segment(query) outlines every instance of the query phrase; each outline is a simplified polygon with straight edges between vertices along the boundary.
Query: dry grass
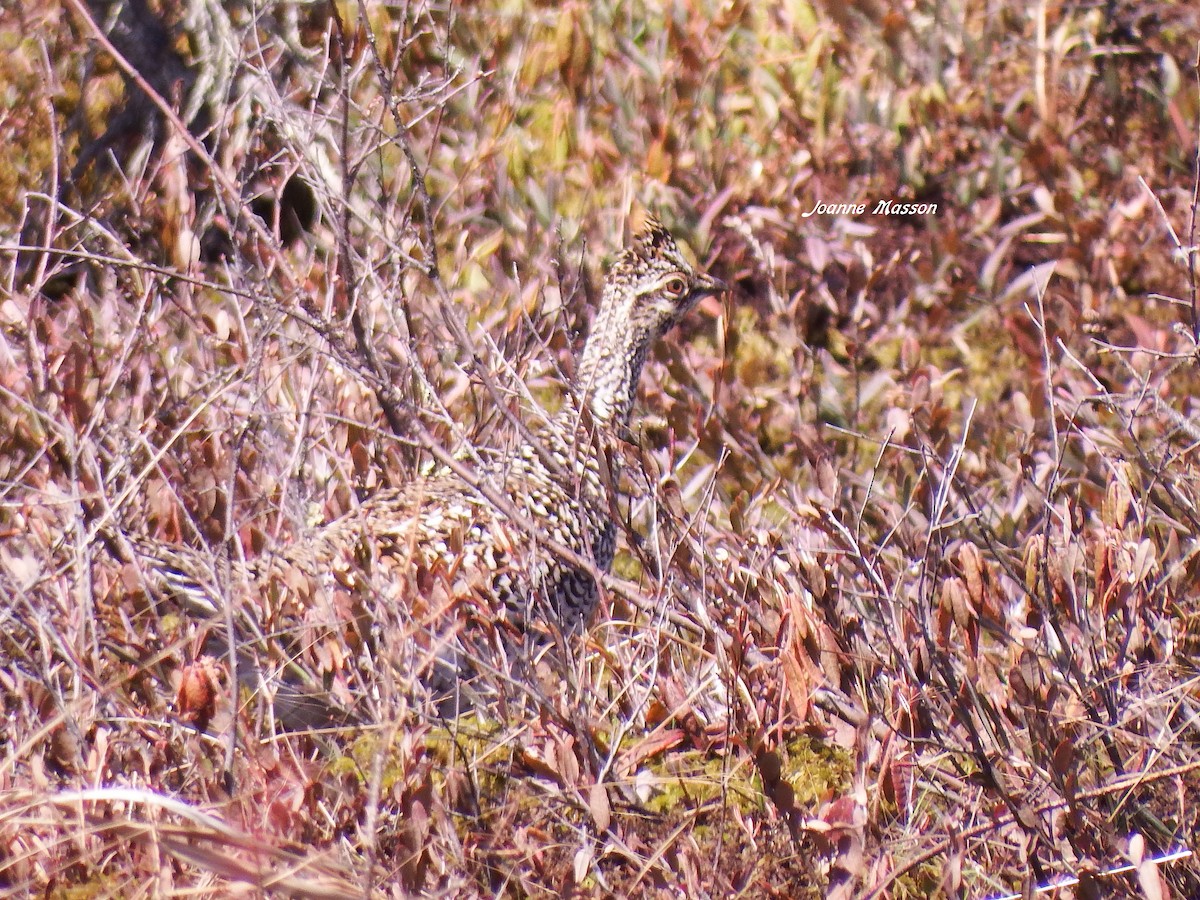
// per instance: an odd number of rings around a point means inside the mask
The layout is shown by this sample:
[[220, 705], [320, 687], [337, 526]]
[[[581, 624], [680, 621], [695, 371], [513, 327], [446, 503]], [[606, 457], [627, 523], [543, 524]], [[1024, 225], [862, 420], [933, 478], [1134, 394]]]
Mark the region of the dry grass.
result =
[[[1198, 596], [1196, 187], [1198, 14], [1185, 3], [1043, 4], [1019, 12], [980, 2], [633, 4], [494, 5], [160, 4], [129, 7], [69, 0], [0, 11], [0, 589], [9, 601], [0, 612], [0, 886], [28, 896], [289, 895], [1003, 896], [1077, 877], [1076, 891], [1196, 897]], [[288, 733], [204, 644], [221, 627], [147, 596], [140, 573], [112, 552], [121, 532], [193, 546], [220, 560], [290, 540], [437, 460], [504, 440], [510, 416], [555, 403], [606, 262], [636, 206], [653, 206], [734, 291], [696, 311], [651, 360], [630, 457], [636, 496], [598, 622], [558, 656], [553, 691], [519, 690], [490, 715], [441, 724], [408, 703], [402, 659], [379, 659], [367, 724], [311, 734]], [[312, 642], [314, 674], [333, 686], [352, 647]], [[272, 623], [271, 599], [230, 591], [230, 615]], [[938, 205], [934, 215], [870, 215], [886, 199]], [[802, 215], [819, 202], [869, 204], [863, 215]]]

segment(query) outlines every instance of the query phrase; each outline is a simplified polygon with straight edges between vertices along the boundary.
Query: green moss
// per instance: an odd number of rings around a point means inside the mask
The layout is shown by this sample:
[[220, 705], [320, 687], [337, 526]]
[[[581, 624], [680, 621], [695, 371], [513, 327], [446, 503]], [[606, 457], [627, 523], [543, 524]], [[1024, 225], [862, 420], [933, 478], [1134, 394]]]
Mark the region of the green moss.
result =
[[[645, 804], [648, 811], [664, 814], [683, 808], [694, 808], [718, 799], [732, 803], [745, 813], [761, 811], [769, 801], [764, 793], [760, 772], [743, 758], [733, 763], [719, 755], [704, 756], [696, 752], [668, 754], [656, 764], [649, 765], [648, 769], [656, 779], [654, 796]], [[784, 747], [782, 777], [793, 789], [797, 804], [814, 805], [824, 798], [848, 787], [853, 768], [849, 753], [804, 736], [797, 736]]]
[[87, 880], [50, 891], [45, 895], [56, 900], [91, 900], [91, 898], [122, 896], [127, 895], [130, 889], [127, 877], [123, 878], [99, 872], [90, 872]]
[[844, 749], [823, 743], [805, 735], [798, 735], [788, 742], [783, 776], [793, 788], [797, 802], [809, 804], [817, 802], [831, 794], [846, 790], [850, 785], [854, 767], [854, 761], [850, 753]]

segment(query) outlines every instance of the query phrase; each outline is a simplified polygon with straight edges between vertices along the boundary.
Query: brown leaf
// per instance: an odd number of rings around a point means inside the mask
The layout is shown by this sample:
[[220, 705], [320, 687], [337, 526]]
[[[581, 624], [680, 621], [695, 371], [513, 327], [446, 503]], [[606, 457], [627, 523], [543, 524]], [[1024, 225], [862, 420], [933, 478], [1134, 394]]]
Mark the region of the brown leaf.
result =
[[608, 830], [611, 820], [611, 808], [607, 793], [603, 785], [597, 782], [592, 785], [589, 794], [589, 809], [598, 830], [603, 832]]
[[854, 887], [861, 879], [865, 871], [863, 863], [865, 838], [863, 827], [866, 820], [866, 808], [850, 796], [843, 795], [828, 805], [821, 817], [829, 826], [826, 838], [831, 844], [833, 857], [829, 872], [829, 887], [825, 897], [846, 900], [855, 894]]
[[1132, 493], [1129, 482], [1127, 464], [1121, 463], [1114, 466], [1114, 471], [1108, 482], [1102, 508], [1102, 521], [1110, 527], [1119, 529], [1124, 527], [1128, 520], [1131, 507], [1133, 503]]
[[578, 784], [580, 776], [580, 768], [573, 746], [574, 742], [572, 738], [566, 737], [559, 740], [554, 748], [555, 752], [556, 768], [561, 779], [562, 785], [569, 786]]
[[625, 751], [619, 757], [615, 768], [617, 772], [626, 775], [633, 772], [646, 760], [678, 745], [684, 740], [685, 733], [682, 729], [672, 728], [653, 732]]
[[819, 682], [819, 675], [810, 659], [805, 646], [805, 639], [811, 632], [807, 611], [797, 595], [793, 593], [788, 595], [789, 614], [786, 619], [780, 657], [788, 701], [798, 721], [806, 722], [810, 709], [810, 703], [814, 682]]
[[1069, 774], [1073, 766], [1075, 755], [1075, 741], [1071, 738], [1064, 738], [1055, 748], [1052, 758], [1053, 769], [1059, 777], [1064, 778]]
[[967, 593], [976, 614], [985, 607], [985, 585], [988, 575], [986, 564], [983, 560], [977, 547], [973, 543], [965, 542], [959, 546], [958, 557], [962, 569]]
[[177, 706], [181, 719], [202, 731], [207, 728], [215, 711], [215, 702], [218, 690], [215, 663], [211, 658], [203, 657], [183, 667], [176, 698]]
[[1023, 555], [1025, 582], [1026, 589], [1036, 595], [1040, 595], [1040, 587], [1043, 559], [1043, 553], [1044, 543], [1042, 537], [1038, 534], [1033, 534], [1026, 541]]
[[832, 462], [828, 458], [823, 458], [818, 461], [816, 468], [817, 482], [826, 499], [832, 502], [836, 500], [840, 491], [838, 473]]

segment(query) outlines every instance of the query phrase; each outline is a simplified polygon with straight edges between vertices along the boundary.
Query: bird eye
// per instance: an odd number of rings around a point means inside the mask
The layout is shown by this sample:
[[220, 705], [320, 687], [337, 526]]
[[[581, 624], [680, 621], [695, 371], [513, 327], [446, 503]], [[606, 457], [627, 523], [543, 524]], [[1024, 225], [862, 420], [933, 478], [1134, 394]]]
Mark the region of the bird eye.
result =
[[681, 297], [687, 292], [687, 284], [684, 278], [680, 276], [674, 276], [665, 282], [663, 286], [666, 293], [674, 297]]

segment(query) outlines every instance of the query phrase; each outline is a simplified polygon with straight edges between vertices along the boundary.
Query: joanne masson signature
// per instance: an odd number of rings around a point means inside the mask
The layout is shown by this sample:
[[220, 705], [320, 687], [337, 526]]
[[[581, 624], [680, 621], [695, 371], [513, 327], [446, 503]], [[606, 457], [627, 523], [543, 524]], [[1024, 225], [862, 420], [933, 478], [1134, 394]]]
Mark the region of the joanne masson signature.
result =
[[819, 202], [809, 211], [802, 213], [803, 219], [816, 215], [850, 215], [859, 216], [867, 214], [874, 216], [920, 215], [938, 214], [938, 203], [923, 203], [901, 202], [890, 199], [883, 199], [876, 202], [873, 207], [868, 203], [840, 203], [836, 204]]

